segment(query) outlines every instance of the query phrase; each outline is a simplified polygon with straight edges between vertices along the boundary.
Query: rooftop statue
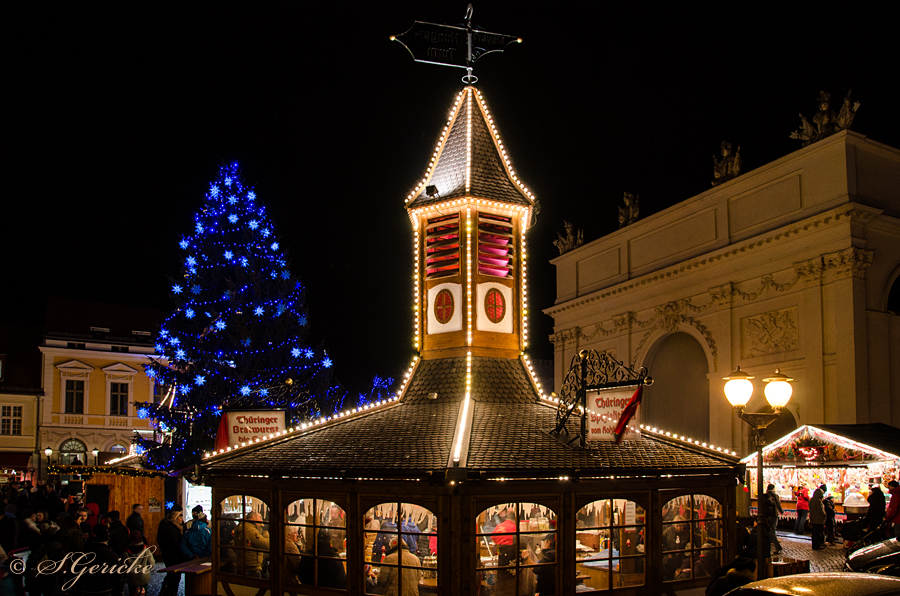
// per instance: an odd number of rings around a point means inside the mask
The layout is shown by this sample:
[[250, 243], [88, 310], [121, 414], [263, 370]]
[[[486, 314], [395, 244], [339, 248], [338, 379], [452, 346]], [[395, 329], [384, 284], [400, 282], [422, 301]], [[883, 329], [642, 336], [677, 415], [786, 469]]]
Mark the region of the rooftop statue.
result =
[[818, 97], [819, 110], [814, 116], [811, 124], [802, 113], [800, 114], [801, 122], [800, 130], [792, 132], [790, 138], [801, 140], [804, 147], [840, 131], [850, 129], [856, 112], [861, 104], [857, 101], [851, 105], [850, 90], [846, 95], [840, 111], [836, 113], [830, 106], [830, 94], [822, 89]]
[[732, 155], [732, 147], [731, 143], [723, 140], [721, 144], [721, 160], [713, 154], [714, 166], [713, 180], [711, 186], [717, 186], [741, 175], [742, 165], [740, 154], [740, 147], [739, 145], [736, 152]]
[[558, 239], [553, 241], [553, 244], [558, 248], [561, 255], [583, 245], [583, 230], [578, 229], [576, 234], [574, 226], [571, 222], [564, 221], [564, 226], [566, 234], [564, 237], [562, 233], [558, 233]]
[[638, 198], [631, 193], [625, 192], [623, 197], [624, 205], [618, 207], [619, 213], [619, 227], [620, 229], [637, 221], [639, 212], [639, 205]]

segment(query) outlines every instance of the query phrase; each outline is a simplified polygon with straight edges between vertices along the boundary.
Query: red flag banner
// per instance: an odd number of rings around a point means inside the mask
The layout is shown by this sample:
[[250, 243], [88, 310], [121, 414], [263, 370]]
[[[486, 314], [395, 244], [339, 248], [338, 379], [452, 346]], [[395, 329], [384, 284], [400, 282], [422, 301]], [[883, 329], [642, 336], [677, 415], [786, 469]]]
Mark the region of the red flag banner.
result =
[[643, 383], [641, 383], [624, 409], [621, 414], [615, 429], [615, 442], [619, 443], [622, 439], [627, 429], [629, 423], [635, 415], [642, 399], [643, 387]]

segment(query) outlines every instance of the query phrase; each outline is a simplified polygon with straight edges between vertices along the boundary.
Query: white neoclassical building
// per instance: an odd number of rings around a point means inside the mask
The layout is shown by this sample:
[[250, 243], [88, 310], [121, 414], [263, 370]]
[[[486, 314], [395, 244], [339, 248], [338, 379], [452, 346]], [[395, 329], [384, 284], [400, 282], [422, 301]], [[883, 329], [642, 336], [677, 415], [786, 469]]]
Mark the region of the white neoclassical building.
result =
[[794, 395], [783, 418], [767, 432], [772, 439], [801, 424], [884, 423], [900, 427], [900, 313], [888, 310], [889, 296], [900, 291], [900, 151], [853, 132], [841, 132], [553, 259], [557, 274], [556, 304], [544, 311], [554, 318], [555, 376], [557, 388], [579, 349], [605, 350], [626, 363], [647, 367], [656, 382], [645, 394], [642, 421], [697, 439], [742, 451], [747, 433], [724, 397], [722, 378], [738, 366], [756, 377], [749, 412], [767, 409], [761, 379], [778, 369], [794, 378]]

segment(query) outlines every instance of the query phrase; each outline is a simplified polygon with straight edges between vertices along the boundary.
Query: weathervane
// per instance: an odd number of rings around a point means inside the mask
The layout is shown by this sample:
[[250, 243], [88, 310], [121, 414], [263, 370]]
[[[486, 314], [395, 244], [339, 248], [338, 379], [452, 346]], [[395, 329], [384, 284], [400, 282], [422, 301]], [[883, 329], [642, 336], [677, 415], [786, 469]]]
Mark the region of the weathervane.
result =
[[478, 30], [472, 25], [473, 6], [468, 4], [465, 17], [465, 27], [442, 25], [416, 21], [410, 29], [399, 35], [391, 36], [390, 40], [400, 42], [410, 53], [415, 61], [461, 68], [465, 68], [467, 73], [461, 80], [467, 84], [474, 84], [478, 79], [473, 73], [474, 63], [484, 55], [494, 52], [501, 52], [512, 43], [521, 43], [523, 39], [512, 36]]

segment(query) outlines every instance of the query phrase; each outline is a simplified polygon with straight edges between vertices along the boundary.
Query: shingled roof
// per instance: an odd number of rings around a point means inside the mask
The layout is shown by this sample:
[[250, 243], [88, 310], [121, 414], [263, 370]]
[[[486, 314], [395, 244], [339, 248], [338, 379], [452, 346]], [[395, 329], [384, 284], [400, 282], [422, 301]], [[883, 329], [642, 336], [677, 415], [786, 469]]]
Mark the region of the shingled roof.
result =
[[[514, 179], [508, 166], [509, 158], [503, 156], [501, 143], [495, 127], [488, 119], [488, 112], [480, 93], [472, 87], [466, 87], [461, 94], [448, 122], [446, 131], [438, 144], [436, 161], [411, 196], [415, 198], [407, 204], [407, 208], [415, 208], [454, 199], [471, 196], [518, 205], [529, 206], [535, 203]], [[427, 186], [435, 186], [439, 194], [433, 197], [425, 194]]]
[[[207, 474], [258, 474], [261, 469], [268, 474], [307, 477], [422, 477], [455, 467], [452, 457], [454, 438], [460, 426], [465, 393], [467, 363], [465, 357], [419, 361], [402, 397], [388, 403], [205, 459], [203, 467]], [[664, 436], [664, 432], [644, 434], [641, 439], [616, 445], [610, 442], [591, 442], [585, 450], [562, 445], [548, 434], [556, 425], [556, 405], [539, 395], [522, 360], [472, 357], [471, 370], [469, 436], [460, 465], [471, 473], [486, 473], [498, 476], [564, 475], [576, 470], [581, 474], [624, 474], [649, 469], [664, 473], [689, 470], [699, 473], [737, 466], [737, 458]], [[578, 420], [568, 422], [570, 432], [577, 432]]]

